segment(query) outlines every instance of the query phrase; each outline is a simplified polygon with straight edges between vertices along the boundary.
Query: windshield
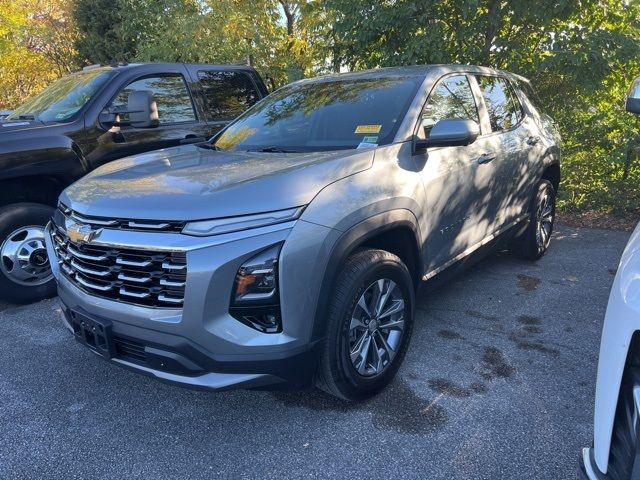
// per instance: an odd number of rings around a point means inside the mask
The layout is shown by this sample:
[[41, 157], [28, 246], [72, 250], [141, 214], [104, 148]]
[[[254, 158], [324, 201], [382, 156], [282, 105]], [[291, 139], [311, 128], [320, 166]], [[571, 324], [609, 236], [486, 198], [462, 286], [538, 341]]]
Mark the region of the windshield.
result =
[[85, 105], [108, 78], [110, 70], [98, 69], [90, 71], [69, 75], [59, 79], [37, 95], [30, 99], [11, 113], [6, 120], [38, 120], [44, 122], [58, 122], [68, 120]]
[[389, 77], [374, 79], [341, 79], [329, 81], [293, 84], [282, 88], [255, 105], [222, 132], [215, 142], [217, 148], [223, 150], [249, 150], [273, 152], [334, 150], [376, 146], [391, 143], [422, 80], [415, 77]]

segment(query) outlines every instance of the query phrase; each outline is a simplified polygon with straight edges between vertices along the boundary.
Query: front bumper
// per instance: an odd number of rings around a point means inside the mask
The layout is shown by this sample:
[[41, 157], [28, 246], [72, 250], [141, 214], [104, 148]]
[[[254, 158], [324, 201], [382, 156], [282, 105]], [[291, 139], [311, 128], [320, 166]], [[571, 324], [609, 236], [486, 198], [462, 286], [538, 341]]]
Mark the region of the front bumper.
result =
[[[213, 237], [199, 238], [173, 233], [158, 233], [105, 230], [100, 235], [99, 244], [142, 249], [174, 249], [186, 252], [188, 268], [183, 308], [156, 308], [134, 305], [92, 295], [80, 289], [61, 274], [54, 260], [52, 265], [64, 311], [66, 327], [73, 332], [73, 314], [110, 322], [116, 348], [111, 361], [140, 373], [192, 388], [219, 390], [234, 388], [276, 388], [280, 385], [299, 386], [308, 383], [316, 369], [320, 339], [312, 337], [314, 315], [321, 276], [308, 274], [319, 270], [322, 254], [331, 238], [331, 229], [299, 221]], [[267, 246], [286, 241], [281, 252], [280, 273], [280, 291], [283, 328], [281, 333], [266, 334], [253, 329], [229, 315], [229, 304], [233, 280], [240, 265]], [[46, 238], [48, 253], [53, 261], [56, 257], [48, 226]], [[304, 286], [299, 281], [304, 278], [309, 280]]]

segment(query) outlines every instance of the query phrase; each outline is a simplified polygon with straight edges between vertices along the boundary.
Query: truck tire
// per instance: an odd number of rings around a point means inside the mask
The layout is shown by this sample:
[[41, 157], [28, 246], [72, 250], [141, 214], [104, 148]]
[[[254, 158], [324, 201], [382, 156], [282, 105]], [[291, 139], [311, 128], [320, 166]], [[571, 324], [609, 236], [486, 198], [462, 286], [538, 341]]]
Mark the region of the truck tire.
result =
[[50, 268], [44, 241], [44, 228], [51, 218], [54, 210], [52, 207], [36, 203], [18, 203], [6, 206], [0, 209], [0, 298], [11, 303], [25, 304], [53, 296], [56, 291], [55, 282]]
[[328, 314], [326, 338], [322, 349], [316, 384], [319, 388], [334, 396], [347, 401], [361, 400], [376, 394], [392, 381], [402, 362], [408, 347], [413, 325], [414, 292], [412, 279], [406, 266], [397, 256], [382, 250], [366, 249], [349, 257], [334, 286]]

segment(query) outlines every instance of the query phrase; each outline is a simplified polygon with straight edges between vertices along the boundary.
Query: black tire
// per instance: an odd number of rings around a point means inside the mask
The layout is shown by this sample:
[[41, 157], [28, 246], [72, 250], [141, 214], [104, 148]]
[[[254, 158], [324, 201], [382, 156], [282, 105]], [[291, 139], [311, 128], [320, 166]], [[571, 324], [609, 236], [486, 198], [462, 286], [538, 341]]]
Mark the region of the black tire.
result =
[[[535, 261], [542, 257], [548, 250], [550, 243], [554, 225], [555, 215], [556, 191], [550, 181], [544, 179], [539, 182], [534, 191], [533, 197], [531, 201], [528, 224], [527, 228], [520, 236], [513, 240], [510, 246], [510, 250], [519, 257], [529, 260]], [[551, 222], [545, 237], [540, 237], [538, 232], [539, 228], [539, 215], [543, 207], [541, 205], [545, 198], [548, 199], [551, 212]]]
[[623, 377], [614, 422], [610, 447], [609, 461], [607, 473], [607, 478], [619, 480], [633, 480], [639, 478], [640, 472], [640, 465], [634, 467], [636, 456], [640, 448], [640, 427], [637, 423], [637, 414], [633, 391], [634, 387], [640, 384], [640, 368], [628, 368]]
[[[393, 379], [403, 360], [410, 341], [413, 323], [415, 295], [411, 276], [406, 266], [397, 256], [385, 251], [369, 249], [360, 251], [349, 257], [334, 286], [328, 314], [326, 338], [321, 354], [320, 363], [316, 377], [317, 387], [334, 396], [347, 401], [361, 400], [370, 397], [384, 388]], [[371, 376], [364, 376], [357, 372], [349, 354], [350, 331], [351, 319], [359, 299], [379, 279], [390, 279], [398, 289], [393, 291], [404, 301], [404, 311], [401, 317], [404, 321], [403, 331], [393, 351], [394, 355], [378, 373]], [[376, 315], [376, 325], [380, 323], [380, 336], [384, 328]], [[385, 329], [388, 335], [391, 330]], [[372, 337], [379, 333], [371, 333]], [[381, 358], [378, 352], [376, 357]]]
[[[51, 219], [54, 209], [46, 205], [34, 203], [19, 203], [0, 208], [0, 248], [12, 233], [21, 227], [32, 226], [39, 226], [44, 227]], [[56, 292], [56, 286], [53, 277], [48, 282], [37, 285], [26, 285], [14, 282], [0, 267], [0, 298], [11, 303], [25, 304], [53, 296]], [[5, 261], [1, 257], [0, 261]]]

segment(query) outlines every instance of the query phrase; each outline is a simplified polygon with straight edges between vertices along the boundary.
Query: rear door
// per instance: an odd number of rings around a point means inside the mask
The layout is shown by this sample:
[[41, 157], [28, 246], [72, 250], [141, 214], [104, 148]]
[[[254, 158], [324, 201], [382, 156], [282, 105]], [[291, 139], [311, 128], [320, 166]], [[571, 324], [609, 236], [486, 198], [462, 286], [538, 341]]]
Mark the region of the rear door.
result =
[[458, 118], [471, 119], [480, 125], [481, 136], [470, 146], [431, 148], [425, 153], [416, 156], [416, 163], [422, 167], [421, 174], [426, 194], [426, 213], [429, 233], [425, 245], [425, 256], [428, 260], [428, 271], [433, 271], [444, 266], [448, 262], [474, 248], [486, 237], [493, 221], [491, 213], [480, 207], [493, 195], [495, 187], [495, 171], [492, 159], [495, 155], [492, 143], [485, 138], [486, 126], [481, 121], [477, 98], [472, 87], [473, 78], [463, 73], [457, 73], [443, 77], [434, 87], [423, 109], [416, 134], [418, 138], [427, 138], [432, 127], [440, 120]]
[[517, 96], [508, 79], [502, 76], [476, 75], [475, 79], [479, 88], [484, 106], [483, 113], [491, 131], [483, 139], [496, 154], [493, 163], [495, 179], [492, 195], [485, 198], [481, 208], [494, 218], [490, 228], [491, 232], [506, 228], [523, 214], [523, 196], [518, 194], [527, 187], [526, 177], [529, 129], [524, 123], [524, 112]]
[[199, 92], [198, 96], [202, 112], [205, 120], [210, 127], [210, 132], [212, 136], [218, 132], [234, 119], [262, 98], [262, 91], [249, 73], [243, 70], [229, 70], [213, 69], [202, 66], [196, 65], [191, 67], [191, 75], [197, 80]]

